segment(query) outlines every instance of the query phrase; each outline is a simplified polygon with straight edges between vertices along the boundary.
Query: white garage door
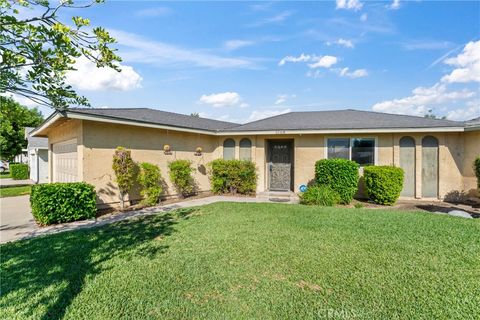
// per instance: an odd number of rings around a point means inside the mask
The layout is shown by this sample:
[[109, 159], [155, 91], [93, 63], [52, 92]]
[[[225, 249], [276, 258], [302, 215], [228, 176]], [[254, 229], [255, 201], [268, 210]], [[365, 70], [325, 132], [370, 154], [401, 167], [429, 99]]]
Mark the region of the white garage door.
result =
[[53, 144], [53, 182], [77, 182], [77, 143], [76, 139], [70, 140]]

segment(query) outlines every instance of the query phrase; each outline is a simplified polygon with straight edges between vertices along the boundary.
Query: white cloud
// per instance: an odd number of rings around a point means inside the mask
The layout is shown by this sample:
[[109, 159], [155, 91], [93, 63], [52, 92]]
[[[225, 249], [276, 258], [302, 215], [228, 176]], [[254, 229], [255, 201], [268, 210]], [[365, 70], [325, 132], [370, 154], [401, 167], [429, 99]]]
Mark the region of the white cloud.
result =
[[291, 56], [287, 56], [280, 60], [278, 64], [279, 66], [283, 66], [288, 62], [294, 63], [303, 62], [313, 62], [308, 66], [311, 68], [317, 68], [321, 67], [325, 68], [329, 68], [338, 62], [338, 58], [336, 57], [327, 55], [325, 56], [307, 55], [302, 53], [299, 57]]
[[[412, 95], [404, 98], [390, 100], [378, 103], [372, 106], [372, 110], [401, 114], [408, 114], [421, 116], [427, 113], [431, 109], [435, 108], [447, 116], [447, 118], [454, 120], [464, 120], [480, 114], [480, 104], [478, 100], [478, 95], [479, 91], [472, 91], [466, 88], [448, 91], [448, 87], [450, 83], [461, 83], [480, 82], [480, 41], [467, 43], [461, 53], [454, 57], [443, 60], [445, 64], [457, 67], [449, 74], [442, 77], [441, 80], [431, 87], [417, 87], [412, 91]], [[459, 107], [458, 104], [463, 104], [463, 107]], [[453, 109], [452, 105], [457, 105]]]
[[107, 90], [111, 89], [116, 90], [125, 91], [141, 87], [142, 78], [131, 66], [119, 65], [122, 71], [118, 72], [108, 67], [99, 68], [87, 58], [83, 57], [78, 58], [74, 66], [77, 70], [66, 72], [66, 82], [78, 89], [83, 90], [95, 91], [100, 90]]
[[243, 103], [241, 105], [241, 96], [236, 92], [224, 92], [222, 93], [215, 93], [208, 95], [203, 95], [199, 98], [199, 102], [204, 104], [208, 104], [212, 106], [217, 108], [222, 107], [228, 107], [233, 106], [240, 105], [240, 107], [245, 107], [249, 106]]
[[388, 8], [395, 10], [399, 9], [400, 7], [400, 0], [393, 0], [393, 1], [389, 6], [388, 4]]
[[277, 98], [275, 102], [276, 105], [282, 104], [286, 102], [287, 100], [295, 98], [297, 96], [294, 94], [290, 95], [286, 94], [280, 94], [276, 96], [278, 97]]
[[118, 30], [110, 30], [110, 32], [122, 48], [122, 57], [124, 61], [131, 62], [149, 64], [156, 66], [168, 66], [181, 67], [186, 69], [192, 66], [196, 67], [217, 68], [253, 68], [254, 64], [252, 61], [244, 58], [229, 58], [207, 53], [192, 49], [187, 49], [164, 43], [152, 40], [130, 33]]
[[362, 14], [360, 17], [360, 21], [365, 22], [366, 22], [368, 18], [368, 14], [366, 13]]
[[448, 91], [445, 84], [438, 83], [431, 87], [418, 87], [413, 90], [411, 96], [399, 99], [389, 100], [375, 104], [372, 108], [375, 111], [399, 114], [407, 114], [411, 115], [422, 116], [430, 110], [432, 106], [439, 107], [439, 106], [471, 98], [475, 96], [475, 92], [466, 89], [455, 91]]
[[229, 40], [224, 43], [224, 47], [225, 49], [230, 51], [238, 49], [244, 47], [252, 45], [256, 43], [254, 41], [244, 40]]
[[359, 78], [368, 76], [368, 71], [365, 69], [359, 69], [349, 72], [349, 68], [347, 66], [339, 71], [339, 75], [343, 77], [355, 78]]
[[414, 41], [410, 41], [400, 42], [400, 43], [403, 48], [407, 50], [433, 50], [444, 49], [448, 48], [452, 46], [452, 43], [448, 41], [423, 40], [412, 40]]
[[480, 82], [480, 40], [475, 42], [470, 42], [464, 47], [463, 52], [455, 57], [449, 58], [443, 61], [445, 62], [443, 63], [456, 67], [458, 67], [449, 74], [442, 77], [442, 82], [454, 83]]
[[170, 8], [166, 7], [155, 7], [151, 8], [148, 8], [140, 10], [135, 12], [135, 15], [143, 17], [153, 17], [164, 16], [169, 14], [173, 11]]
[[326, 42], [326, 45], [330, 46], [334, 44], [348, 48], [354, 48], [354, 45], [352, 41], [351, 40], [347, 40], [342, 38], [340, 38], [337, 40], [332, 42], [330, 41]]
[[325, 68], [329, 68], [338, 62], [338, 58], [334, 56], [333, 56], [325, 55], [327, 56], [319, 57], [317, 60], [317, 61], [309, 65], [310, 68], [317, 68], [321, 67]]
[[288, 62], [296, 63], [299, 62], [305, 62], [312, 61], [312, 56], [310, 55], [306, 55], [302, 53], [301, 55], [297, 57], [293, 56], [287, 56], [280, 60], [281, 61], [277, 64], [280, 66], [281, 66], [285, 65]]
[[345, 9], [357, 11], [361, 9], [363, 7], [363, 3], [358, 0], [336, 0], [336, 8], [339, 9]]
[[468, 105], [464, 108], [455, 109], [447, 112], [447, 118], [451, 120], [463, 121], [464, 120], [469, 120], [480, 116], [480, 102], [478, 101], [471, 101], [471, 102], [466, 104]]
[[279, 110], [254, 110], [251, 114], [247, 120], [247, 122], [255, 121], [258, 120], [263, 119], [274, 116], [291, 112], [291, 108], [285, 108], [287, 109]]

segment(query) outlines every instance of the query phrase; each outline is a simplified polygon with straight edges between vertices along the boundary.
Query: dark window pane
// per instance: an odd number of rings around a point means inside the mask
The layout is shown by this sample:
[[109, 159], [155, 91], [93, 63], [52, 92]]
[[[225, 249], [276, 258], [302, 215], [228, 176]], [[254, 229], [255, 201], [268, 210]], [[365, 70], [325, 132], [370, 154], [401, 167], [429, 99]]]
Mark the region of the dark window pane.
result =
[[250, 140], [251, 139], [245, 138], [240, 141], [240, 160], [251, 160], [251, 148], [252, 144]]
[[361, 165], [374, 165], [374, 157], [375, 139], [352, 139], [352, 160], [356, 162]]
[[226, 160], [231, 160], [235, 159], [235, 141], [232, 139], [226, 139], [223, 144], [223, 158]]
[[349, 160], [349, 155], [350, 139], [340, 138], [332, 138], [328, 139], [328, 157], [329, 159], [334, 158], [340, 158]]

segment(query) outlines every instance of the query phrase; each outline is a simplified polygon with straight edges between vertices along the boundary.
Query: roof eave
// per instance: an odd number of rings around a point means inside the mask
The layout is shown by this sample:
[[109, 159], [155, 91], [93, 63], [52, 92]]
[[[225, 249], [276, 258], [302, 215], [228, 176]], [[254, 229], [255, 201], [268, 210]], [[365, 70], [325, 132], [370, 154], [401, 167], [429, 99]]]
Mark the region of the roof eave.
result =
[[297, 130], [257, 130], [221, 131], [216, 134], [222, 136], [233, 135], [275, 135], [282, 134], [286, 135], [291, 134], [345, 134], [368, 133], [403, 133], [426, 132], [462, 132], [466, 129], [463, 127], [424, 127], [420, 128], [381, 128], [343, 129], [319, 129]]

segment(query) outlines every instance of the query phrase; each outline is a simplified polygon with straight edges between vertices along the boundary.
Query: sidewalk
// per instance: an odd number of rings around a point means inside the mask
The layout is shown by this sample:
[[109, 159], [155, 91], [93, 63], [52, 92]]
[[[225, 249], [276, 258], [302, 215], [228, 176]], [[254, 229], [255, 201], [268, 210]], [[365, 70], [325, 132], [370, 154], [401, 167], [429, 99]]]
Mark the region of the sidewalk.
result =
[[32, 180], [14, 180], [11, 178], [2, 178], [4, 179], [0, 179], [0, 187], [12, 187], [17, 186], [32, 185], [34, 184]]
[[140, 210], [109, 214], [101, 216], [96, 219], [79, 221], [42, 227], [37, 226], [32, 217], [29, 202], [29, 196], [22, 196], [20, 197], [4, 198], [0, 199], [1, 203], [0, 238], [0, 243], [4, 243], [21, 239], [78, 229], [96, 227], [127, 219], [156, 214], [182, 208], [199, 206], [219, 202], [269, 202], [269, 199], [225, 196], [214, 196], [184, 201], [167, 205], [147, 208]]

